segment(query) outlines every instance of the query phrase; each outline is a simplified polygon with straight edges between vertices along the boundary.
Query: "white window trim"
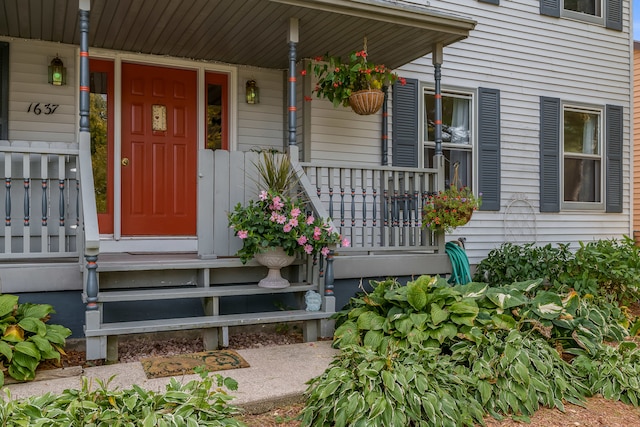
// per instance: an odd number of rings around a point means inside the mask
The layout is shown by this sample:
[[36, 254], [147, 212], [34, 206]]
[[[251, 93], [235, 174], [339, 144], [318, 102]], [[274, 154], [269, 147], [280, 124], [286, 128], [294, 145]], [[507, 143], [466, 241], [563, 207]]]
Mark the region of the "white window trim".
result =
[[[478, 90], [462, 87], [447, 86], [441, 88], [441, 92], [442, 96], [451, 95], [457, 95], [470, 97], [470, 103], [471, 109], [469, 129], [471, 131], [469, 148], [465, 148], [461, 149], [459, 144], [446, 143], [442, 143], [442, 149], [460, 149], [464, 151], [471, 151], [472, 173], [472, 189], [476, 191], [479, 177], [478, 164], [478, 152], [477, 139], [478, 131], [477, 127], [478, 105]], [[419, 125], [420, 139], [421, 143], [419, 153], [419, 165], [425, 165], [424, 154], [427, 147], [434, 147], [436, 141], [428, 141], [425, 134], [425, 94], [428, 92], [435, 92], [435, 87], [431, 84], [420, 84], [419, 109]]]
[[[606, 164], [605, 149], [606, 149], [604, 129], [605, 129], [605, 110], [603, 106], [599, 106], [561, 102], [560, 133], [560, 169], [559, 173], [560, 197], [561, 211], [605, 211], [606, 189]], [[600, 202], [579, 202], [565, 201], [564, 186], [564, 167], [565, 163], [564, 138], [564, 115], [566, 110], [581, 111], [598, 114], [600, 118], [599, 129], [599, 145], [598, 149], [600, 162], [600, 190], [601, 198]]]
[[561, 0], [560, 9], [560, 13], [563, 18], [565, 18], [583, 22], [587, 22], [595, 24], [605, 26], [605, 16], [606, 0], [594, 0], [600, 2], [600, 16], [597, 16], [579, 12], [569, 10], [565, 10], [564, 5], [565, 0]]

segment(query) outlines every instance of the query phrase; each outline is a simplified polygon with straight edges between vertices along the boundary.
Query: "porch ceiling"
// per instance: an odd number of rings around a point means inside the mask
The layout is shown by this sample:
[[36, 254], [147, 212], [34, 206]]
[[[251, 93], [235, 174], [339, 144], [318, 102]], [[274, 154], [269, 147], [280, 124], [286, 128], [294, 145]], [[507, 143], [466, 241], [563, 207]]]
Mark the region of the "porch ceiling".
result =
[[[369, 55], [374, 61], [395, 68], [430, 53], [435, 43], [450, 44], [465, 38], [475, 25], [474, 20], [428, 6], [421, 6], [399, 0], [129, 0], [91, 0], [90, 25], [90, 47], [171, 56], [280, 69], [288, 67], [288, 33], [289, 17], [299, 18], [299, 31], [298, 58], [309, 58], [324, 54], [344, 55], [352, 50], [361, 49], [366, 35]], [[0, 35], [19, 38], [36, 39], [79, 45], [78, 12], [78, 0], [0, 0]]]

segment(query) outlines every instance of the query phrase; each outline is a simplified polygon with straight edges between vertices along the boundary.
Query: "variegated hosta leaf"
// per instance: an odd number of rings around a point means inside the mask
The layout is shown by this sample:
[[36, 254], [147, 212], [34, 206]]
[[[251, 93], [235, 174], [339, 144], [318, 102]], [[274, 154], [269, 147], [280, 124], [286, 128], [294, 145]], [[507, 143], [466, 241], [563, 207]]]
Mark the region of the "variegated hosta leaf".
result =
[[477, 299], [484, 295], [489, 286], [487, 283], [473, 282], [467, 283], [469, 284], [455, 286], [454, 289], [459, 292], [463, 298], [473, 298]]
[[521, 306], [527, 303], [528, 299], [523, 295], [522, 291], [515, 289], [510, 289], [506, 287], [501, 288], [489, 288], [486, 292], [486, 297], [499, 308], [504, 310], [509, 308]]
[[564, 311], [562, 300], [558, 294], [541, 290], [534, 298], [531, 302], [531, 308], [537, 315], [544, 319], [548, 319], [550, 320], [558, 318]]

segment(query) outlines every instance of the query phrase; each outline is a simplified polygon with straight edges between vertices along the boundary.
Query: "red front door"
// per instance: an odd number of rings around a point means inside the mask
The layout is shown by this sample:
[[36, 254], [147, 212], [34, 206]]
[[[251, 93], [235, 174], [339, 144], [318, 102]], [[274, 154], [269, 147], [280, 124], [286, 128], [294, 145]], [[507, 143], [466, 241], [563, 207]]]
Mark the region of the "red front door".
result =
[[122, 137], [121, 164], [122, 190], [122, 235], [196, 235], [197, 137], [197, 79], [194, 71], [125, 63], [122, 67]]

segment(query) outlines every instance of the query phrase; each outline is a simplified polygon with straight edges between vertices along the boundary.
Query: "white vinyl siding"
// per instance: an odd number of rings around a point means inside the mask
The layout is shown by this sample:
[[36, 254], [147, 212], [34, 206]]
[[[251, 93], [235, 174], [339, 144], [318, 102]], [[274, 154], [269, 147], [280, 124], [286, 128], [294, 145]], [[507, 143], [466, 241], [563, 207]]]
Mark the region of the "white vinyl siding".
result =
[[[285, 148], [283, 142], [286, 134], [284, 120], [286, 108], [284, 104], [286, 89], [284, 85], [284, 71], [253, 68], [239, 68], [237, 88], [238, 94], [238, 138], [237, 151], [249, 151], [253, 149], [272, 148], [281, 151]], [[256, 104], [246, 104], [245, 95], [246, 81], [254, 79], [259, 89], [260, 102]]]
[[[345, 107], [334, 108], [328, 100], [316, 98], [315, 93], [310, 103], [312, 107], [311, 118], [311, 132], [310, 157], [312, 161], [327, 161], [345, 164], [356, 162], [374, 165], [380, 165], [382, 157], [381, 150], [382, 115], [379, 111], [376, 115], [360, 116]], [[391, 164], [391, 152], [389, 148], [389, 164]]]
[[[76, 96], [77, 88], [75, 59], [77, 55], [76, 47], [70, 46], [30, 41], [2, 39], [10, 43], [9, 83], [9, 140], [35, 140], [55, 142], [72, 142], [76, 140], [78, 117]], [[66, 67], [66, 86], [53, 86], [48, 83], [48, 66], [57, 53]], [[34, 108], [39, 102], [42, 109], [45, 104], [58, 104], [57, 108], [53, 114], [36, 114], [28, 111], [30, 105]]]
[[[499, 6], [471, 0], [438, 0], [429, 3], [436, 9], [461, 11], [477, 20], [477, 25], [468, 38], [444, 49], [442, 72], [442, 87], [488, 87], [500, 90], [501, 198], [499, 212], [477, 211], [469, 224], [456, 230], [448, 239], [467, 237], [467, 253], [472, 264], [484, 258], [490, 250], [507, 241], [516, 242], [535, 241], [539, 244], [565, 242], [577, 248], [577, 242], [601, 238], [618, 237], [630, 233], [630, 105], [631, 97], [630, 2], [623, 2], [623, 31], [616, 31], [578, 21], [540, 15], [539, 3], [526, 0], [501, 1]], [[568, 103], [599, 105], [613, 104], [623, 106], [623, 151], [622, 156], [623, 208], [620, 214], [579, 211], [540, 214], [539, 209], [540, 197], [539, 104], [541, 96], [557, 97]], [[427, 84], [433, 83], [433, 68], [430, 57], [426, 56], [397, 70], [402, 77], [419, 79]], [[515, 216], [507, 213], [506, 207], [517, 198], [526, 218], [515, 224]], [[515, 235], [511, 233], [508, 224], [515, 225]]]

